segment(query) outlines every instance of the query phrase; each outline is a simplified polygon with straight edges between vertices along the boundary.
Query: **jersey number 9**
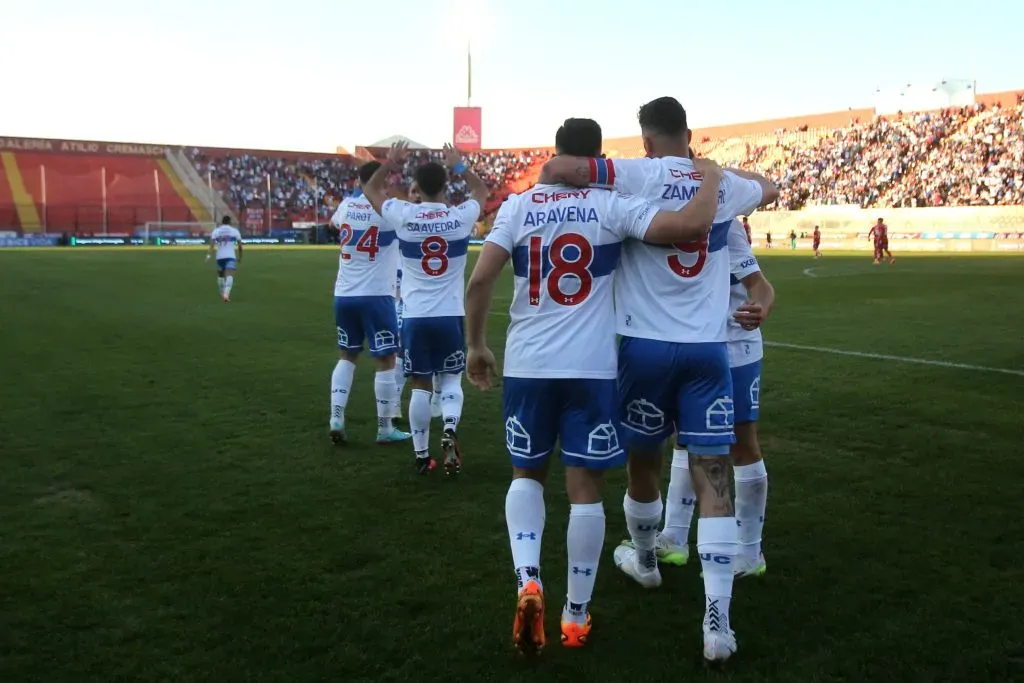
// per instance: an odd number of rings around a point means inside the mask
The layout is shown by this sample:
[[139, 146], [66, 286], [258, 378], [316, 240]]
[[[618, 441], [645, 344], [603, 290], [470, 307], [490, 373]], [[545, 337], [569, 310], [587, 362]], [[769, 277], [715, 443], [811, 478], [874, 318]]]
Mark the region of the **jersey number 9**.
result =
[[705, 235], [700, 241], [676, 243], [672, 245], [678, 252], [689, 254], [696, 254], [696, 261], [690, 265], [684, 265], [678, 254], [673, 254], [667, 257], [668, 267], [677, 275], [683, 278], [690, 278], [695, 277], [702, 271], [707, 259], [708, 251], [708, 239]]
[[[589, 270], [594, 254], [593, 246], [581, 235], [574, 233], [566, 233], [557, 237], [548, 248], [547, 259], [550, 265], [550, 270], [546, 277], [546, 286], [549, 297], [560, 305], [573, 306], [580, 304], [589, 296], [593, 286], [593, 277]], [[540, 306], [541, 282], [544, 277], [544, 256], [541, 236], [530, 237], [529, 248], [529, 305]], [[562, 289], [562, 279], [567, 276], [571, 276], [578, 281], [578, 290], [569, 294]]]
[[[374, 262], [379, 251], [378, 242], [379, 227], [375, 226], [370, 226], [360, 237], [356, 243], [355, 250], [360, 253], [367, 253], [369, 262]], [[339, 234], [340, 256], [342, 260], [350, 260], [352, 255], [345, 252], [345, 248], [354, 236], [354, 232], [351, 226], [347, 224], [342, 224], [339, 228]]]

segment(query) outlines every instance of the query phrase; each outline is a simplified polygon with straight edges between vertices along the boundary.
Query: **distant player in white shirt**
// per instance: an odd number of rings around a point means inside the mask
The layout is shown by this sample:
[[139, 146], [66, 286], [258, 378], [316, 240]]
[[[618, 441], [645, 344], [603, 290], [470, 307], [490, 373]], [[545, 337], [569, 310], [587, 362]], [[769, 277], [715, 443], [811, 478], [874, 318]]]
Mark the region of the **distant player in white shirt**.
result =
[[234, 276], [238, 265], [242, 259], [242, 237], [239, 231], [231, 225], [231, 216], [224, 216], [220, 225], [213, 230], [210, 236], [209, 248], [206, 258], [208, 262], [216, 251], [217, 276], [218, 286], [221, 297], [224, 302], [230, 302], [230, 296], [234, 281]]
[[[441, 418], [440, 398], [441, 394], [440, 383], [440, 375], [435, 374], [432, 379], [431, 418]], [[401, 333], [403, 310], [403, 305], [401, 297], [401, 286], [402, 274], [401, 263], [399, 263], [395, 292], [397, 313], [401, 345]], [[399, 405], [396, 410], [396, 417], [401, 417], [401, 411], [400, 402], [405, 383], [405, 377], [403, 372], [399, 371], [395, 373], [398, 386]], [[414, 204], [419, 204], [423, 200], [414, 181], [408, 191], [408, 201]], [[404, 357], [404, 353], [400, 347], [398, 357]]]
[[[631, 541], [615, 549], [616, 565], [646, 588], [661, 585], [657, 560], [658, 528], [663, 508], [660, 492], [661, 446], [676, 430], [679, 446], [686, 447], [701, 513], [698, 525], [698, 550], [701, 556], [705, 588], [704, 658], [713, 661], [725, 660], [736, 650], [735, 637], [728, 621], [738, 534], [729, 479], [734, 410], [726, 344], [729, 291], [728, 231], [734, 217], [777, 199], [777, 189], [762, 176], [726, 169], [719, 191], [718, 210], [710, 234], [697, 241], [681, 241], [667, 249], [637, 242], [625, 245], [615, 293], [619, 354], [621, 417], [624, 443], [629, 451], [629, 486], [623, 505]], [[542, 180], [604, 185], [645, 198], [660, 209], [677, 210], [695, 197], [703, 178], [689, 157], [690, 134], [684, 109], [674, 98], [662, 97], [641, 107], [639, 118], [647, 159], [554, 159], [545, 166]], [[666, 549], [686, 557], [685, 548]]]
[[[334, 306], [338, 348], [340, 358], [332, 374], [331, 393], [330, 437], [336, 443], [346, 441], [345, 413], [358, 357], [366, 342], [377, 367], [374, 383], [378, 420], [376, 443], [384, 444], [407, 440], [411, 435], [394, 427], [393, 422], [397, 390], [395, 379], [399, 331], [393, 295], [398, 257], [398, 242], [394, 228], [387, 225], [357, 188], [357, 194], [346, 198], [340, 203], [331, 220], [339, 229], [339, 263], [334, 295]], [[360, 185], [364, 185], [382, 164], [372, 161], [359, 168]]]
[[[541, 184], [508, 199], [500, 209], [467, 287], [467, 315], [470, 382], [485, 390], [496, 367], [494, 355], [486, 346], [485, 331], [495, 283], [505, 263], [511, 259], [514, 272], [514, 293], [504, 359], [503, 398], [506, 444], [513, 466], [513, 479], [507, 494], [505, 512], [518, 588], [513, 643], [525, 653], [542, 649], [546, 641], [543, 626], [544, 599], [540, 576], [540, 549], [546, 513], [543, 492], [550, 458], [557, 441], [566, 470], [566, 488], [571, 505], [567, 535], [568, 587], [561, 619], [562, 644], [570, 648], [585, 645], [592, 627], [589, 609], [605, 534], [605, 517], [601, 494], [605, 469], [622, 466], [626, 455], [620, 444], [612, 278], [628, 239], [666, 244], [705, 236], [714, 216], [720, 171], [708, 163], [708, 178], [692, 202], [680, 212], [661, 212], [639, 197], [627, 197], [614, 191]], [[568, 119], [555, 136], [557, 154], [594, 155], [601, 151], [601, 132], [597, 123], [588, 119]]]
[[397, 232], [400, 248], [402, 274], [404, 371], [412, 387], [408, 415], [418, 470], [422, 475], [437, 467], [429, 452], [430, 407], [433, 375], [440, 374], [441, 406], [444, 428], [441, 442], [445, 472], [450, 475], [460, 472], [462, 460], [456, 433], [464, 400], [460, 377], [465, 367], [465, 349], [463, 336], [465, 268], [471, 231], [489, 194], [485, 183], [469, 169], [457, 151], [446, 144], [446, 162], [452, 173], [464, 175], [472, 197], [457, 207], [449, 207], [445, 200], [449, 177], [445, 167], [435, 161], [424, 164], [415, 170], [415, 183], [423, 202], [416, 204], [403, 200], [386, 198], [387, 173], [401, 168], [407, 152], [407, 143], [399, 142], [392, 146], [386, 163], [365, 186], [366, 196], [383, 217], [386, 225]]

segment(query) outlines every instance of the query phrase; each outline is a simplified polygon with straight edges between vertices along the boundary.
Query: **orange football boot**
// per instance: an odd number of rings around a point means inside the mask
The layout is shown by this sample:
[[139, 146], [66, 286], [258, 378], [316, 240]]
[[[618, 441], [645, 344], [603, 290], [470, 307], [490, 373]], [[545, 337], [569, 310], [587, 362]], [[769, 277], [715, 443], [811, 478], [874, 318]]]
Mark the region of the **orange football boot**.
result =
[[513, 644], [522, 654], [533, 655], [539, 654], [543, 649], [546, 643], [544, 628], [544, 602], [543, 591], [538, 581], [530, 580], [519, 592], [513, 628]]
[[586, 644], [592, 625], [592, 617], [588, 610], [586, 621], [582, 624], [575, 622], [562, 620], [561, 625], [561, 638], [563, 646], [577, 648], [582, 647]]

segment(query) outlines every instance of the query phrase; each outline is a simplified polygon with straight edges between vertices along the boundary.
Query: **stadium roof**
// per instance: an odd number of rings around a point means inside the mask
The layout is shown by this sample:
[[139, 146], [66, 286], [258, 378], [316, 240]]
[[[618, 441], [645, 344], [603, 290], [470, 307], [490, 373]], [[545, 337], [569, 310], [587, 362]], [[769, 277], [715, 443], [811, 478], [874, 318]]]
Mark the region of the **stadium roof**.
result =
[[393, 135], [365, 147], [374, 148], [388, 148], [394, 143], [401, 140], [407, 141], [410, 149], [428, 149], [427, 146], [400, 135]]

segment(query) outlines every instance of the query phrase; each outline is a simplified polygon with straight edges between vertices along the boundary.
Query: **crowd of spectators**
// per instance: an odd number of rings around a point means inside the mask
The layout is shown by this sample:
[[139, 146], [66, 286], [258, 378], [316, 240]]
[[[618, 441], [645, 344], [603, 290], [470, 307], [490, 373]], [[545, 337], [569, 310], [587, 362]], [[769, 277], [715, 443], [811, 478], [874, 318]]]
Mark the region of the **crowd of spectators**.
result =
[[[270, 207], [277, 214], [309, 213], [318, 209], [318, 219], [328, 218], [339, 201], [353, 192], [357, 182], [359, 161], [350, 157], [274, 157], [242, 152], [212, 155], [200, 149], [191, 149], [187, 154], [202, 178], [211, 177], [215, 186], [235, 210], [242, 212], [250, 208], [265, 208], [268, 204], [268, 176], [270, 180]], [[484, 151], [467, 154], [467, 161], [489, 186], [498, 197], [508, 184], [520, 179], [538, 162], [545, 158], [546, 152], [538, 150], [519, 151]], [[390, 178], [390, 184], [397, 194], [403, 194], [409, 186], [416, 167], [430, 160], [442, 160], [442, 151], [418, 149], [411, 153], [403, 169]], [[448, 200], [458, 204], [468, 196], [465, 180], [455, 177], [448, 187]]]
[[724, 163], [738, 161], [741, 167], [765, 173], [780, 186], [781, 198], [771, 209], [791, 210], [810, 205], [856, 204], [865, 207], [904, 207], [1024, 204], [1024, 98], [1019, 96], [1013, 106], [985, 106], [981, 104], [935, 112], [879, 117], [867, 123], [854, 121], [846, 128], [829, 131], [778, 132], [770, 142], [747, 144], [740, 160], [718, 160]]

